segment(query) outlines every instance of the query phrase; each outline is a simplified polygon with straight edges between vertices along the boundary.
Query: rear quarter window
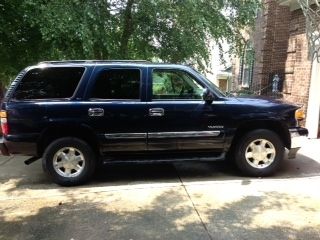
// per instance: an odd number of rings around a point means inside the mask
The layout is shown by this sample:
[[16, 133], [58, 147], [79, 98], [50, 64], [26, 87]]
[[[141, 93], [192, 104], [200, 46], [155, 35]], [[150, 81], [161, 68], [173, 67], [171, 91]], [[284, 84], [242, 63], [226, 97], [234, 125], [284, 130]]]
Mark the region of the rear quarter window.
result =
[[81, 67], [55, 67], [51, 68], [38, 68], [30, 70], [23, 78], [18, 85], [12, 96], [12, 99], [20, 100], [35, 99], [51, 99], [68, 98], [72, 97], [76, 89], [85, 70], [85, 68]]

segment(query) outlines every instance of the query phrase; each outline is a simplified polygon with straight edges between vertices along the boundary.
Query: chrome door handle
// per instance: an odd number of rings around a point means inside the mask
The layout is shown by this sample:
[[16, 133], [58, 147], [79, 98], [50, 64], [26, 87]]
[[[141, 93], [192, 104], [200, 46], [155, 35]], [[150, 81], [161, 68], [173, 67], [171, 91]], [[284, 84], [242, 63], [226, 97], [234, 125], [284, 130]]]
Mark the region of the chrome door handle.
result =
[[102, 108], [89, 108], [88, 110], [88, 114], [89, 116], [93, 116], [97, 117], [100, 116], [104, 116], [104, 109]]
[[164, 116], [164, 109], [162, 108], [153, 108], [149, 109], [149, 116]]

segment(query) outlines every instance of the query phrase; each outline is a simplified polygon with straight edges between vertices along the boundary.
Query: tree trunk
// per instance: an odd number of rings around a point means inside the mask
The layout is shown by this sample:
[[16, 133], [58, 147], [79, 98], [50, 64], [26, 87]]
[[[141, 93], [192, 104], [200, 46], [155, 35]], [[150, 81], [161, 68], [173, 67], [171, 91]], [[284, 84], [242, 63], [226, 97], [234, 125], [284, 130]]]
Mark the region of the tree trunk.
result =
[[126, 7], [124, 11], [123, 22], [123, 30], [120, 43], [120, 55], [122, 59], [127, 59], [128, 57], [128, 50], [129, 40], [134, 31], [133, 24], [132, 13], [132, 9], [134, 2], [134, 0], [128, 0], [127, 3]]

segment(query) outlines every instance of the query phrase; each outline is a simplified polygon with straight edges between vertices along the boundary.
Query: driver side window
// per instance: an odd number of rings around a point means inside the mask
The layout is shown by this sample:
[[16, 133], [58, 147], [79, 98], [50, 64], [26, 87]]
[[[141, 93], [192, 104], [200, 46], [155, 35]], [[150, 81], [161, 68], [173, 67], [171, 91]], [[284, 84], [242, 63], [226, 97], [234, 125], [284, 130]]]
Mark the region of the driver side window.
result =
[[154, 69], [152, 76], [152, 93], [153, 99], [196, 99], [202, 100], [202, 94], [204, 89], [192, 76], [185, 72], [177, 70], [170, 70]]

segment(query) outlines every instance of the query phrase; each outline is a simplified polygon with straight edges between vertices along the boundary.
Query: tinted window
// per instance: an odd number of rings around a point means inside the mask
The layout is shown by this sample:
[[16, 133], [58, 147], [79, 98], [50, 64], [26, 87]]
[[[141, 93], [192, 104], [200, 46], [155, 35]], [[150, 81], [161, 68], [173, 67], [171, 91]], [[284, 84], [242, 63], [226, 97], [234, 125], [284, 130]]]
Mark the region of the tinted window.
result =
[[70, 67], [66, 68], [58, 67], [56, 68], [52, 68], [34, 69], [29, 71], [21, 81], [18, 86], [13, 96], [14, 99], [37, 99], [60, 98], [68, 98], [72, 96], [84, 72], [84, 68], [76, 67]]
[[197, 99], [202, 100], [202, 94], [204, 89], [192, 76], [185, 72], [177, 70], [154, 70], [152, 75], [153, 81], [152, 89], [153, 95], [153, 99]]
[[140, 99], [140, 70], [136, 69], [109, 69], [111, 70], [106, 70], [100, 73], [96, 81], [91, 98], [108, 99]]

